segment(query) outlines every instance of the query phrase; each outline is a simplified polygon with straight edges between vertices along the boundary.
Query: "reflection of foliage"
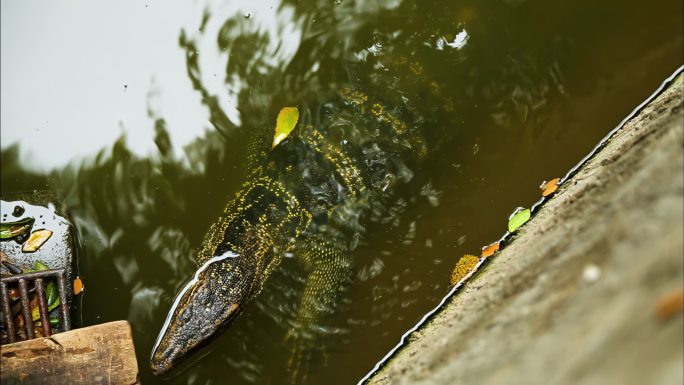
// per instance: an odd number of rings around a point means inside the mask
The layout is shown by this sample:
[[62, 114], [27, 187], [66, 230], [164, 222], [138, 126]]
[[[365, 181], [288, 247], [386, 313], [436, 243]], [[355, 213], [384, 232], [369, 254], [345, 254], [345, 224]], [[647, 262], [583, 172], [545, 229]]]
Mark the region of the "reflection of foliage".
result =
[[32, 172], [22, 167], [20, 156], [20, 149], [17, 143], [2, 150], [0, 157], [0, 163], [2, 166], [0, 189], [0, 195], [5, 196], [11, 193], [19, 191], [42, 190], [48, 188], [48, 178], [43, 174]]
[[221, 108], [216, 96], [211, 95], [202, 84], [200, 80], [200, 73], [198, 63], [198, 51], [194, 43], [186, 38], [185, 34], [181, 33], [179, 40], [180, 46], [186, 50], [186, 56], [187, 74], [193, 85], [193, 88], [201, 94], [202, 98], [202, 103], [206, 105], [210, 113], [210, 121], [220, 134], [227, 136], [232, 126], [228, 118]]
[[[209, 110], [212, 124], [225, 135], [236, 132], [219, 101], [223, 98], [236, 97], [244, 128], [265, 135], [264, 126], [270, 126], [279, 108], [285, 105], [299, 105], [305, 119], [315, 119], [321, 104], [341, 87], [351, 85], [393, 105], [406, 104], [427, 119], [448, 124], [450, 130], [432, 133], [436, 136], [452, 135], [455, 127], [497, 127], [512, 131], [524, 127], [539, 127], [548, 117], [548, 100], [563, 93], [562, 72], [554, 58], [559, 57], [565, 44], [550, 35], [531, 35], [523, 29], [513, 34], [479, 21], [482, 6], [449, 2], [435, 6], [432, 2], [398, 1], [376, 2], [284, 1], [273, 19], [268, 21], [268, 28], [256, 21], [236, 14], [223, 20], [213, 20], [226, 15], [214, 15], [207, 11], [197, 35], [180, 34], [180, 45], [186, 52], [188, 75]], [[227, 57], [224, 78], [228, 94], [211, 94], [202, 82], [198, 48], [200, 40], [215, 41], [215, 50]], [[519, 4], [502, 4], [487, 10], [487, 18], [502, 25], [511, 24], [527, 10]], [[437, 49], [439, 39], [453, 39], [456, 33], [467, 30], [474, 37], [464, 49]], [[290, 56], [282, 57], [282, 46], [297, 44], [297, 50]], [[205, 35], [209, 22], [220, 25], [216, 36]], [[294, 25], [301, 35], [299, 41], [291, 42], [293, 33], [287, 33]], [[478, 114], [473, 120], [472, 106], [479, 106]]]

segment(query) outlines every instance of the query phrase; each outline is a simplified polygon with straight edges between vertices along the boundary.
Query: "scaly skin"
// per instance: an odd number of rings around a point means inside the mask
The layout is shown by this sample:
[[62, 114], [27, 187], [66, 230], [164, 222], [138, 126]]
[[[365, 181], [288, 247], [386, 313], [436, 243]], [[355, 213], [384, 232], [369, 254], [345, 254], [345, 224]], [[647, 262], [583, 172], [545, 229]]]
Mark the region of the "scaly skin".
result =
[[[261, 155], [253, 159], [254, 169], [247, 182], [207, 233], [197, 259], [199, 267], [194, 280], [179, 294], [155, 345], [151, 359], [152, 371], [158, 375], [166, 373], [188, 354], [230, 323], [249, 300], [259, 293], [272, 271], [279, 265], [284, 253], [293, 253], [303, 264], [309, 275], [299, 306], [295, 325], [286, 338], [292, 345], [292, 354], [289, 365], [293, 382], [305, 382], [310, 353], [318, 331], [313, 327], [325, 314], [333, 311], [340, 293], [350, 281], [352, 265], [350, 255], [364, 229], [361, 223], [372, 213], [382, 212], [387, 198], [401, 177], [406, 162], [415, 162], [427, 154], [425, 144], [417, 129], [407, 125], [412, 115], [406, 105], [389, 112], [383, 103], [373, 101], [363, 92], [345, 89], [322, 108], [316, 117], [304, 110], [301, 123], [287, 140], [272, 149], [257, 145]], [[268, 143], [270, 136], [262, 141]]]

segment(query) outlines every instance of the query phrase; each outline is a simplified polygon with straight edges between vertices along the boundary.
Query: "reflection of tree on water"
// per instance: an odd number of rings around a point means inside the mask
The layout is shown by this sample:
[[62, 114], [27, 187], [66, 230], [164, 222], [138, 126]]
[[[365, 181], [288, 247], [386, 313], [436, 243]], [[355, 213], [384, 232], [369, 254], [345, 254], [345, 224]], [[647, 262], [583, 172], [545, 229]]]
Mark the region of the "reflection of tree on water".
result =
[[[83, 240], [83, 270], [99, 277], [102, 271], [117, 271], [102, 281], [107, 285], [90, 285], [85, 301], [86, 322], [95, 323], [104, 319], [129, 318], [133, 324], [141, 367], [145, 369], [149, 349], [170, 297], [194, 269], [190, 260], [208, 225], [244, 177], [244, 160], [261, 140], [271, 141], [274, 118], [281, 107], [295, 104], [315, 117], [322, 104], [345, 85], [362, 89], [396, 108], [410, 108], [418, 120], [412, 123], [425, 125], [431, 143], [442, 142], [446, 148], [475, 136], [483, 116], [489, 116], [488, 126], [520, 131], [525, 122], [544, 118], [545, 99], [557, 94], [558, 69], [550, 59], [536, 58], [534, 53], [512, 40], [506, 51], [490, 47], [500, 36], [483, 25], [438, 15], [459, 14], [459, 5], [427, 6], [416, 0], [376, 9], [346, 0], [340, 6], [328, 1], [302, 4], [284, 2], [274, 15], [275, 31], [299, 30], [301, 37], [292, 56], [279, 56], [276, 39], [290, 39], [268, 31], [256, 22], [257, 14], [247, 18], [238, 13], [223, 20], [207, 12], [198, 33], [181, 32], [178, 42], [186, 54], [187, 74], [209, 112], [214, 130], [187, 147], [185, 159], [174, 158], [162, 117], [156, 117], [156, 142], [160, 154], [139, 159], [126, 148], [125, 137], [90, 160], [44, 175], [33, 175], [21, 169], [15, 149], [3, 151], [3, 195], [7, 190], [49, 186], [61, 190]], [[228, 336], [231, 349], [216, 353], [249, 383], [282, 376], [272, 368], [287, 361], [287, 353], [266, 352], [264, 347], [278, 346], [289, 319], [294, 316], [301, 276], [281, 271], [254, 306], [264, 314], [250, 314], [252, 323]], [[215, 41], [215, 50], [228, 57], [224, 73], [217, 74], [229, 92], [213, 93], [205, 82], [212, 74], [202, 73], [200, 44], [206, 39]], [[466, 27], [474, 37], [463, 49], [438, 49], [440, 38], [450, 41]], [[240, 119], [231, 121], [221, 99], [235, 97]], [[130, 304], [130, 309], [101, 304], [112, 295], [113, 287], [117, 289], [115, 304]], [[209, 381], [211, 375], [191, 368], [189, 377]], [[487, 110], [476, 117], [467, 113], [475, 103]], [[427, 163], [439, 168], [441, 154], [430, 154]], [[428, 181], [415, 168], [415, 188]], [[342, 325], [330, 325], [331, 334], [347, 331]], [[216, 34], [207, 34], [210, 23], [220, 24]], [[407, 197], [416, 190], [407, 188]]]

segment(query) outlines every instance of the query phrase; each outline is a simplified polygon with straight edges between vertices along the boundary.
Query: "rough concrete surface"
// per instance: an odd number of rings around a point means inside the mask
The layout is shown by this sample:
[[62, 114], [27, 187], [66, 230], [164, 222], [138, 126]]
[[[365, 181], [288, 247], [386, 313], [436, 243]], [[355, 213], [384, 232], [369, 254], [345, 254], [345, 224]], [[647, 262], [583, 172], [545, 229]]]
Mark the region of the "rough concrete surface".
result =
[[370, 381], [374, 384], [683, 384], [684, 380], [684, 320], [675, 300], [670, 315], [658, 317], [659, 299], [681, 289], [684, 279], [684, 174], [682, 80], [680, 75], [676, 82], [623, 127], [601, 151], [558, 191], [507, 246], [425, 327], [416, 333], [409, 344]]

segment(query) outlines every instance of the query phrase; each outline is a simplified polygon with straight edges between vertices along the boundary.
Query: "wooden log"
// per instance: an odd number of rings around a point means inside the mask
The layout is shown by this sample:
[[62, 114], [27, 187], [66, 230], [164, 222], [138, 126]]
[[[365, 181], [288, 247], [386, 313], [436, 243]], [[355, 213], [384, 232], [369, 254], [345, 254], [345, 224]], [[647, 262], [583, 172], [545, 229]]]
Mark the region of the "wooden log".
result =
[[130, 327], [127, 321], [117, 321], [74, 330], [47, 337], [3, 345], [0, 352], [0, 378], [3, 385], [18, 384], [73, 385], [84, 384], [124, 384], [128, 385], [139, 384], [137, 362]]

